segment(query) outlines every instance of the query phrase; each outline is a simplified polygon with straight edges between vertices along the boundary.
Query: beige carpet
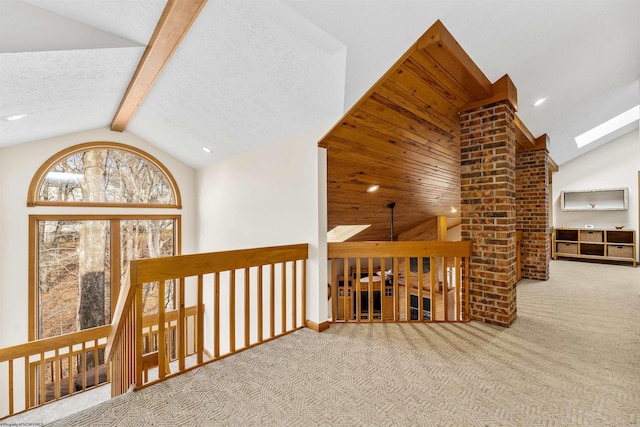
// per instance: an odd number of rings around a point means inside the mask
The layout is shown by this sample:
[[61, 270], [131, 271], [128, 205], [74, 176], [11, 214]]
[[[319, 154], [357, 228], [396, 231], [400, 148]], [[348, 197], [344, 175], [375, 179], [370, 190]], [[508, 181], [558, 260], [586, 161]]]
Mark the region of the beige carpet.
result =
[[627, 426], [640, 425], [640, 268], [562, 261], [552, 262], [552, 279], [546, 282], [522, 281], [518, 287], [518, 320], [509, 330], [477, 323], [419, 325], [415, 324], [335, 325], [321, 335], [305, 329], [146, 389], [124, 395], [61, 420], [53, 425], [66, 426], [224, 425], [241, 426], [433, 426], [440, 425], [463, 426]]

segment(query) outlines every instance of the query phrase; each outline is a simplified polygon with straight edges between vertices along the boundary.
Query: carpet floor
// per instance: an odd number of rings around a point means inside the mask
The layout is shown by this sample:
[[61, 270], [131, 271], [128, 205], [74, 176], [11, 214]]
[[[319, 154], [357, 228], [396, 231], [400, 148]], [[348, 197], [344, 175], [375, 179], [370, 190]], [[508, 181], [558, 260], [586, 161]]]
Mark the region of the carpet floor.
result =
[[508, 329], [472, 322], [468, 324], [413, 324], [335, 325], [321, 334], [304, 329], [142, 390], [129, 393], [57, 421], [54, 426], [216, 426], [572, 426], [640, 426], [640, 268], [566, 261], [553, 261], [550, 280], [543, 282], [524, 280], [517, 285], [518, 320]]

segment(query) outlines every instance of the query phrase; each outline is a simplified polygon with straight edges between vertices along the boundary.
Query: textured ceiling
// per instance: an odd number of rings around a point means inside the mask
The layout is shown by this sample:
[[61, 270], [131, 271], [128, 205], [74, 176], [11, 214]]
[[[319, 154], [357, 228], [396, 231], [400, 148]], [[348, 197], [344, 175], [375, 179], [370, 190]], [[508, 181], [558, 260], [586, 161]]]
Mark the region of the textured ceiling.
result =
[[[551, 156], [561, 164], [607, 141], [578, 150], [572, 138], [638, 103], [640, 64], [640, 4], [638, 0], [547, 1], [537, 0], [469, 1], [353, 0], [209, 1], [127, 129], [196, 168], [341, 116], [435, 20], [440, 19], [492, 82], [508, 73], [518, 89], [519, 116], [536, 137], [545, 132], [551, 137]], [[109, 125], [163, 9], [165, 0], [0, 0], [0, 116], [25, 112], [29, 117], [17, 122], [0, 122], [0, 147]], [[530, 104], [541, 95], [550, 99], [536, 110]], [[213, 155], [203, 155], [202, 145], [214, 149]]]
[[[605, 139], [578, 150], [573, 138], [639, 103], [640, 94], [640, 0], [599, 0], [577, 1], [514, 0], [490, 1], [465, 0], [429, 1], [307, 1], [285, 0], [286, 4], [343, 42], [348, 48], [345, 102], [347, 108], [354, 104], [418, 37], [439, 18], [458, 42], [490, 80], [494, 82], [507, 73], [518, 89], [518, 115], [536, 137], [546, 133], [551, 137], [551, 156], [561, 164], [609, 141]], [[547, 102], [538, 108], [531, 106], [535, 100], [547, 96]]]

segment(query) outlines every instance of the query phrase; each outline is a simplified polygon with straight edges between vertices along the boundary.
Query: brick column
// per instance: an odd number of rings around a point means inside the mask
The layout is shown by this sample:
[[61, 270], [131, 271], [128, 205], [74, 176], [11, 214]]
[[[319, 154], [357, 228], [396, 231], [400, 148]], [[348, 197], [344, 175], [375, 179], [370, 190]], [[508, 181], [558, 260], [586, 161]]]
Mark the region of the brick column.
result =
[[547, 280], [549, 276], [550, 250], [549, 225], [549, 180], [548, 153], [545, 147], [541, 150], [520, 152], [516, 156], [516, 195], [517, 229], [523, 230], [523, 239], [521, 243], [521, 269], [522, 277], [539, 280]]
[[516, 152], [514, 110], [511, 102], [504, 100], [461, 112], [461, 219], [462, 238], [473, 240], [473, 252], [470, 262], [470, 317], [475, 320], [503, 326], [510, 326], [516, 319], [516, 210], [515, 156]]

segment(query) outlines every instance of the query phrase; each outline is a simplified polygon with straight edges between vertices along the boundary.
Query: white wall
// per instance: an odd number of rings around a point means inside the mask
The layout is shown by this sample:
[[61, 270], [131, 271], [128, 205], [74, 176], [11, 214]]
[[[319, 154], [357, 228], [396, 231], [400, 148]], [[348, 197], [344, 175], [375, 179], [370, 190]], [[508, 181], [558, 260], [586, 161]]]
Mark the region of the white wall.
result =
[[[553, 193], [553, 227], [583, 227], [587, 224], [592, 224], [597, 228], [612, 228], [617, 225], [623, 225], [627, 228], [639, 230], [638, 203], [638, 172], [640, 168], [640, 131], [636, 129], [613, 141], [560, 166], [558, 172], [554, 173], [552, 185]], [[629, 209], [625, 211], [606, 211], [564, 212], [560, 211], [560, 195], [562, 191], [594, 189], [621, 188], [626, 186], [629, 190]]]
[[183, 253], [192, 253], [196, 250], [195, 237], [195, 209], [196, 205], [195, 180], [195, 170], [159, 150], [147, 142], [128, 132], [111, 132], [107, 127], [84, 132], [2, 148], [0, 150], [0, 236], [1, 240], [0, 273], [0, 348], [25, 342], [28, 338], [28, 218], [30, 214], [59, 214], [76, 213], [93, 214], [104, 213], [104, 209], [93, 208], [41, 207], [26, 208], [26, 203], [28, 188], [34, 173], [49, 157], [70, 146], [82, 143], [96, 141], [109, 141], [127, 144], [143, 150], [160, 160], [172, 173], [179, 187], [182, 198], [183, 209], [128, 209], [112, 208], [111, 212], [159, 214], [182, 214], [182, 245]]
[[[317, 143], [333, 122], [223, 161], [197, 172], [198, 212], [198, 251], [205, 252], [304, 243], [309, 243], [309, 260], [307, 270], [307, 287], [311, 302], [307, 304], [307, 318], [317, 323], [327, 320], [326, 279], [326, 159], [325, 150], [317, 148]], [[323, 295], [316, 301], [313, 297]], [[205, 294], [205, 301], [210, 299]]]

